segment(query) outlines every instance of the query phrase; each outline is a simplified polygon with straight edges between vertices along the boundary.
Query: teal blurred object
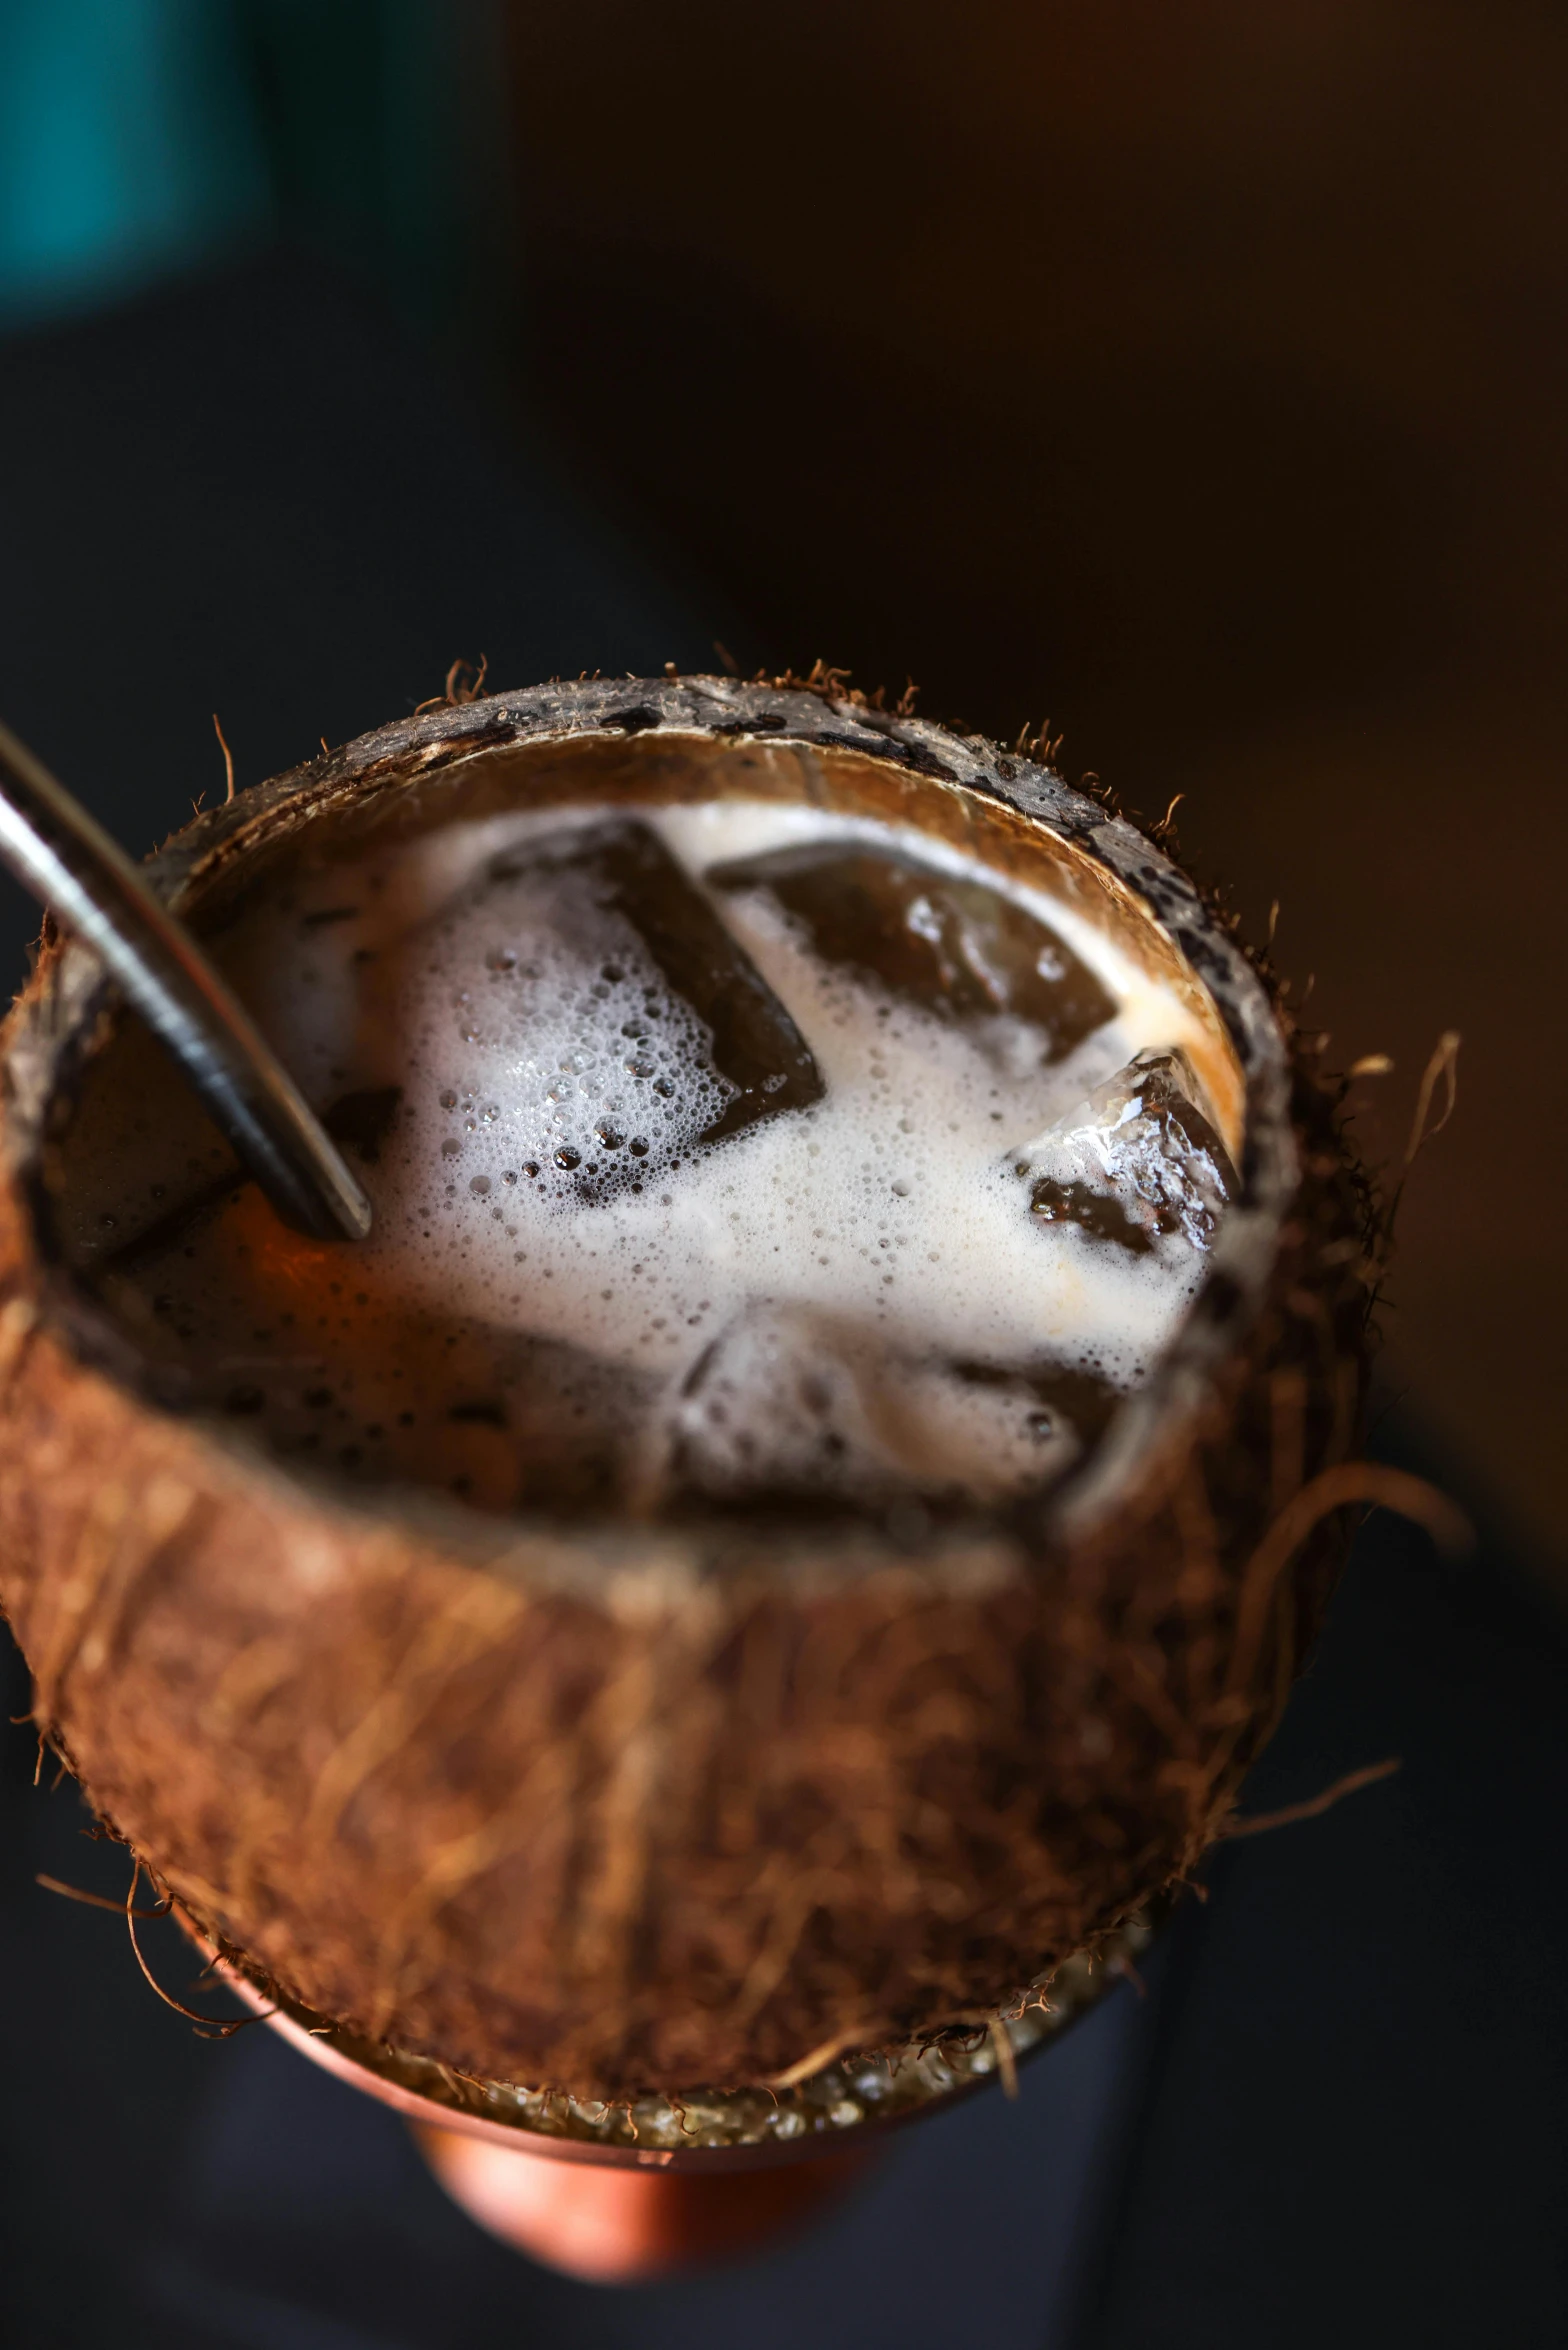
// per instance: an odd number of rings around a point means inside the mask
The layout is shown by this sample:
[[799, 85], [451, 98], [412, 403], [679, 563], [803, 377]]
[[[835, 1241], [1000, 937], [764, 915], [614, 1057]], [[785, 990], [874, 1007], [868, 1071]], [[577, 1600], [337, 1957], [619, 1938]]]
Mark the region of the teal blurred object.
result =
[[121, 299], [180, 270], [230, 258], [287, 234], [378, 273], [405, 308], [438, 322], [457, 306], [492, 221], [494, 188], [485, 184], [500, 76], [484, 69], [500, 11], [481, 0], [0, 0], [0, 326], [21, 324]]

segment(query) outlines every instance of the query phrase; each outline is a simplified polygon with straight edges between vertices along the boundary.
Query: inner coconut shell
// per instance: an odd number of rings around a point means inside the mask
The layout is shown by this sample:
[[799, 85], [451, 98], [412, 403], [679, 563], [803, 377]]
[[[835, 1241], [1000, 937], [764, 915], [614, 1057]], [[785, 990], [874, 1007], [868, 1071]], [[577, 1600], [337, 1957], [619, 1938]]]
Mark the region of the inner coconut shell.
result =
[[435, 1493], [362, 1491], [267, 1460], [235, 1424], [184, 1408], [177, 1379], [107, 1314], [65, 1240], [64, 1204], [108, 1213], [124, 1173], [94, 1143], [128, 1093], [224, 1166], [224, 1151], [84, 949], [49, 942], [8, 1026], [0, 1234], [0, 1594], [34, 1673], [36, 1719], [200, 1934], [302, 2009], [462, 2072], [604, 2099], [767, 2082], [838, 2049], [887, 2047], [993, 2015], [1193, 1868], [1275, 1720], [1323, 1605], [1340, 1546], [1301, 1493], [1356, 1442], [1378, 1241], [1336, 1109], [1224, 922], [1148, 837], [1030, 761], [833, 693], [692, 679], [551, 686], [439, 710], [378, 732], [195, 821], [151, 863], [154, 883], [221, 955], [224, 925], [321, 843], [400, 834], [530, 804], [781, 797], [911, 825], [1067, 898], [1183, 997], [1202, 1023], [1201, 1075], [1241, 1177], [1181, 1336], [1078, 1474], [1032, 1508], [915, 1529], [897, 1521], [571, 1522], [488, 1515]]

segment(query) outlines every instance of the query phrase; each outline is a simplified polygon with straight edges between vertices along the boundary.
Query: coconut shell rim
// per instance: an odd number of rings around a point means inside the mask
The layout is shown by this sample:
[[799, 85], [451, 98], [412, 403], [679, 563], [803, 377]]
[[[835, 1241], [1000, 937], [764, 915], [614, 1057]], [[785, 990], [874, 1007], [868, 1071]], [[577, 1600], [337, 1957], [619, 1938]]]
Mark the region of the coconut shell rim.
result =
[[[387, 724], [200, 813], [144, 862], [152, 887], [182, 912], [256, 850], [396, 784], [406, 787], [500, 748], [596, 735], [743, 736], [772, 745], [851, 751], [989, 799], [1059, 834], [1131, 892], [1207, 991], [1240, 1064], [1245, 1091], [1239, 1194], [1220, 1223], [1198, 1291], [1141, 1388], [1123, 1399], [1091, 1454], [1022, 1514], [976, 1509], [920, 1546], [921, 1564], [942, 1581], [995, 1573], [997, 1541], [1011, 1552], [1078, 1537], [1109, 1516], [1149, 1463], [1201, 1416], [1217, 1365], [1241, 1351], [1264, 1303], [1276, 1239], [1300, 1180], [1290, 1103], [1292, 1042], [1273, 991], [1211, 899], [1137, 826], [1029, 757], [925, 719], [885, 712], [810, 681], [744, 682], [718, 676], [559, 681], [437, 706]], [[50, 1113], [123, 1000], [93, 949], [46, 933], [43, 953], [0, 1030], [6, 1175], [23, 1196], [40, 1312], [80, 1361], [159, 1411], [170, 1411], [133, 1343], [36, 1244], [49, 1225], [37, 1169]], [[569, 1523], [524, 1508], [499, 1519], [417, 1486], [369, 1488], [273, 1459], [222, 1423], [200, 1419], [201, 1432], [245, 1475], [299, 1494], [329, 1518], [410, 1528], [473, 1562], [504, 1568], [513, 1550], [544, 1551], [565, 1532], [573, 1554], [563, 1571], [576, 1584], [588, 1541], [612, 1585], [644, 1570], [651, 1532], [610, 1514]], [[852, 1510], [807, 1528], [757, 1512], [739, 1528], [675, 1516], [656, 1530], [703, 1574], [728, 1572], [741, 1551], [753, 1570], [764, 1551], [785, 1580], [812, 1582], [824, 1542], [849, 1538], [866, 1563], [908, 1562], [908, 1549], [873, 1512]]]
[[[486, 2081], [382, 2042], [377, 2052], [340, 2025], [299, 2004], [242, 1953], [220, 1951], [189, 1917], [179, 1921], [217, 1975], [252, 2012], [323, 2068], [414, 2122], [474, 2136], [486, 2143], [554, 2158], [617, 2167], [654, 2167], [700, 2171], [765, 2169], [876, 2140], [998, 2088], [1016, 2095], [1016, 2079], [1091, 2015], [1124, 1980], [1142, 1995], [1136, 1962], [1168, 1930], [1171, 1901], [1163, 1898], [1058, 1966], [1048, 1982], [1030, 1987], [1034, 2034], [1021, 2045], [1010, 2036], [1012, 2084], [999, 2062], [981, 2067], [946, 2043], [971, 2038], [994, 2051], [996, 2031], [1017, 2017], [1018, 2000], [1009, 2000], [981, 2025], [970, 2017], [922, 2040], [884, 2048], [843, 2048], [789, 2087], [765, 2089], [774, 2113], [794, 2112], [804, 2124], [797, 2136], [754, 2136], [756, 2090], [688, 2086], [640, 2100], [587, 2099], [550, 2088], [522, 2092], [514, 2084]], [[925, 2086], [901, 2103], [875, 2104], [848, 2125], [823, 2121], [827, 2101], [849, 2093], [851, 2068], [873, 2062], [914, 2069], [934, 2048], [953, 2076], [945, 2086]], [[664, 2103], [676, 2115], [679, 2142], [659, 2149], [609, 2134], [616, 2127], [636, 2129], [634, 2103]], [[496, 2094], [542, 2108], [542, 2119], [504, 2118], [480, 2109]], [[721, 2116], [692, 2128], [688, 2109], [697, 2106]], [[605, 2110], [597, 2121], [571, 2109], [596, 2102]], [[1084, 1971], [1069, 1987], [1060, 1978], [1074, 1960]], [[437, 2074], [423, 2089], [412, 2086], [407, 2075]], [[551, 2127], [550, 2107], [565, 2106], [564, 2120]], [[955, 2068], [955, 2052], [971, 2069]]]

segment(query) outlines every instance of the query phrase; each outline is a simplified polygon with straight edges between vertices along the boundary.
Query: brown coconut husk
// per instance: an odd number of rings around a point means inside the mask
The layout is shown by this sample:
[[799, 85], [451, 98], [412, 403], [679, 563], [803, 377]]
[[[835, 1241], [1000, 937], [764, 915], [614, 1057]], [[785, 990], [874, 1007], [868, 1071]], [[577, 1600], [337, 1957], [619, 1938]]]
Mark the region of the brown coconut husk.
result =
[[1383, 1234], [1342, 1128], [1342, 1104], [1223, 917], [1144, 833], [1030, 759], [867, 704], [829, 674], [809, 682], [589, 681], [435, 707], [202, 816], [152, 861], [157, 886], [206, 932], [313, 840], [358, 824], [411, 824], [543, 796], [805, 795], [923, 824], [1002, 862], [1046, 855], [1093, 917], [1132, 926], [1155, 965], [1209, 1008], [1212, 1093], [1227, 1097], [1243, 1180], [1181, 1340], [1081, 1473], [1034, 1510], [914, 1537], [880, 1522], [627, 1525], [491, 1518], [447, 1500], [367, 1494], [288, 1472], [171, 1395], [61, 1260], [52, 1207], [83, 1075], [135, 1044], [91, 955], [51, 941], [8, 1025], [0, 1268], [0, 1595], [34, 1674], [36, 1720], [200, 1935], [301, 2007], [465, 2073], [612, 2098], [777, 2080], [822, 2051], [886, 2047], [994, 2014], [1192, 1871], [1231, 1813], [1239, 1779], [1277, 1720], [1340, 1561], [1345, 1505], [1376, 1494], [1378, 1472], [1354, 1463]]

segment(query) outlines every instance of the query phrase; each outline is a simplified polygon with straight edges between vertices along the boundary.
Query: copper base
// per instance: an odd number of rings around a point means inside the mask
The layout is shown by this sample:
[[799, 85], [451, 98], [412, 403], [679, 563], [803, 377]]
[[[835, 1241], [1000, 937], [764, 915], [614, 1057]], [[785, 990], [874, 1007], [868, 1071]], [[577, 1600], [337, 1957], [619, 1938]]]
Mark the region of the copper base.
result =
[[841, 2149], [770, 2169], [709, 2174], [561, 2161], [556, 2155], [514, 2151], [461, 2132], [414, 2122], [411, 2131], [440, 2185], [479, 2227], [532, 2259], [580, 2281], [624, 2285], [640, 2283], [750, 2255], [816, 2218], [844, 2199], [879, 2159], [871, 2150]]

